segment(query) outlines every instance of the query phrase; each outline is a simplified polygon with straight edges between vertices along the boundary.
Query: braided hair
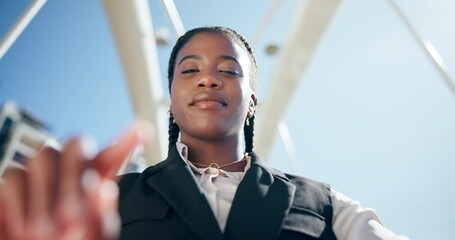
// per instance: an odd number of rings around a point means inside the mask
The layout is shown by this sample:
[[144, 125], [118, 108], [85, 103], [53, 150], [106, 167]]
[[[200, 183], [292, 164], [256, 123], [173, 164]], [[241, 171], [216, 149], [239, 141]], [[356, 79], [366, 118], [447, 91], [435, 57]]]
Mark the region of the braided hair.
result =
[[[174, 70], [177, 56], [182, 47], [191, 39], [196, 35], [202, 33], [214, 33], [221, 34], [232, 40], [236, 41], [239, 45], [244, 47], [248, 54], [251, 64], [250, 73], [250, 87], [254, 90], [256, 86], [257, 70], [257, 65], [255, 56], [253, 50], [245, 38], [234, 30], [229, 28], [217, 26], [211, 26], [207, 27], [201, 27], [190, 30], [183, 35], [179, 37], [171, 52], [168, 64], [168, 85], [169, 93], [171, 93], [171, 87], [174, 77]], [[247, 120], [248, 124], [244, 124], [245, 152], [249, 153], [253, 151], [254, 123], [254, 114]], [[179, 136], [180, 128], [176, 123], [172, 114], [170, 114], [169, 121], [169, 140], [168, 151], [170, 151], [177, 141]], [[258, 101], [254, 100], [254, 105], [256, 105]]]

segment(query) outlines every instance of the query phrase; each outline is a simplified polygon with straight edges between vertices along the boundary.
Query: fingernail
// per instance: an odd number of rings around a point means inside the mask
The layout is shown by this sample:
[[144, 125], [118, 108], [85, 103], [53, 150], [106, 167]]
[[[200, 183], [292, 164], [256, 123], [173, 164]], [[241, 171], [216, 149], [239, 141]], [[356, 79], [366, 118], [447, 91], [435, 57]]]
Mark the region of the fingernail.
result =
[[82, 175], [82, 185], [83, 189], [89, 192], [90, 192], [97, 188], [100, 181], [100, 177], [97, 171], [92, 169], [88, 169], [84, 171]]
[[120, 218], [116, 212], [107, 212], [109, 213], [104, 213], [101, 218], [103, 235], [104, 239], [117, 239], [118, 236], [120, 232], [121, 221]]
[[105, 180], [101, 182], [100, 191], [101, 191], [100, 193], [102, 198], [108, 200], [116, 199], [118, 196], [119, 191], [118, 188], [117, 184], [113, 181], [109, 180]]
[[143, 118], [137, 118], [134, 123], [133, 125], [133, 129], [131, 130], [135, 131], [141, 141], [148, 141], [152, 139], [153, 139], [154, 131], [153, 125], [150, 121]]
[[89, 135], [82, 135], [80, 139], [80, 148], [85, 158], [89, 160], [95, 157], [98, 151], [98, 145], [96, 140], [93, 136]]
[[123, 141], [130, 141], [134, 139], [135, 144], [143, 144], [153, 139], [154, 132], [152, 123], [149, 121], [141, 118], [137, 118], [131, 125], [128, 130], [121, 135], [122, 136], [118, 138], [118, 141], [113, 142], [110, 146], [110, 147], [114, 147], [115, 146]]

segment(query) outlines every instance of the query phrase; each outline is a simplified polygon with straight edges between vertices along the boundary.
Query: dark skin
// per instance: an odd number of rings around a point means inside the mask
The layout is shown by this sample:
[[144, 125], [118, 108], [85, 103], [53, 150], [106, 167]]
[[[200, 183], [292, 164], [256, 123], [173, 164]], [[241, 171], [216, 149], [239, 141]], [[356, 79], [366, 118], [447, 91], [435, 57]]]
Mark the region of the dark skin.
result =
[[[50, 148], [45, 149], [27, 161], [27, 171], [15, 169], [8, 170], [5, 174], [5, 183], [0, 186], [0, 239], [36, 240], [59, 239], [57, 240], [76, 239], [88, 240], [97, 239], [115, 239], [120, 227], [117, 209], [118, 192], [115, 180], [117, 172], [124, 160], [141, 140], [145, 139], [142, 134], [145, 129], [136, 125], [113, 145], [101, 151], [95, 156], [89, 156], [86, 150], [87, 142], [79, 138], [70, 139], [60, 151]], [[81, 180], [85, 177], [86, 184]]]
[[[254, 115], [254, 106], [255, 94], [250, 84], [249, 70], [251, 66], [247, 51], [236, 42], [221, 34], [215, 33], [200, 33], [192, 38], [179, 52], [177, 56], [173, 82], [171, 88], [171, 111], [181, 131], [181, 141], [189, 147], [189, 161], [205, 165], [216, 163], [221, 166], [242, 159], [244, 155], [242, 146], [243, 128], [246, 118]], [[244, 161], [229, 166], [223, 169], [229, 171], [243, 171], [245, 165]]]
[[[0, 186], [0, 239], [33, 239], [37, 240], [52, 239], [115, 239], [120, 228], [117, 209], [118, 192], [115, 182], [117, 172], [123, 162], [139, 142], [148, 141], [146, 127], [138, 123], [114, 145], [103, 150], [94, 156], [85, 151], [86, 142], [78, 138], [70, 139], [60, 151], [53, 149], [45, 149], [34, 157], [28, 160], [27, 171], [11, 170], [6, 173], [6, 183]], [[181, 130], [181, 140], [189, 147], [189, 160], [203, 164], [215, 162], [221, 165], [243, 159], [242, 137], [245, 118], [253, 116], [255, 95], [250, 85], [250, 61], [244, 48], [237, 43], [222, 35], [202, 33], [195, 36], [179, 52], [176, 65], [171, 97], [171, 110]], [[228, 171], [244, 171], [245, 160], [224, 169]]]

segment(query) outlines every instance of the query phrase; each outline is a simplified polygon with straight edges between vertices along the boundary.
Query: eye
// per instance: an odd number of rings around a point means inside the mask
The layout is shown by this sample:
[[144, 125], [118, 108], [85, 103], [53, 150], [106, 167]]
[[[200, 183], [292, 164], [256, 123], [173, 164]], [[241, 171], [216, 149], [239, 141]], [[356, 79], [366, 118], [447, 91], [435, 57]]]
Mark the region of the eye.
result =
[[240, 73], [238, 71], [234, 70], [219, 70], [220, 73], [226, 74], [234, 76], [240, 76]]
[[185, 74], [189, 74], [199, 72], [199, 70], [197, 69], [186, 69], [188, 70], [184, 70], [180, 73]]

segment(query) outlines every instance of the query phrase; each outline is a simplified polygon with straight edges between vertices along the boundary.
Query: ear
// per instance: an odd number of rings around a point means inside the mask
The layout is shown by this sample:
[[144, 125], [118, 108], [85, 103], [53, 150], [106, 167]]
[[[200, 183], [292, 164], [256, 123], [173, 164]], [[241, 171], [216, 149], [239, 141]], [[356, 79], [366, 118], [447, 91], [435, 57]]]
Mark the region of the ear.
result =
[[250, 118], [255, 114], [256, 108], [257, 99], [255, 94], [253, 91], [250, 97], [249, 107], [248, 110], [247, 117]]

